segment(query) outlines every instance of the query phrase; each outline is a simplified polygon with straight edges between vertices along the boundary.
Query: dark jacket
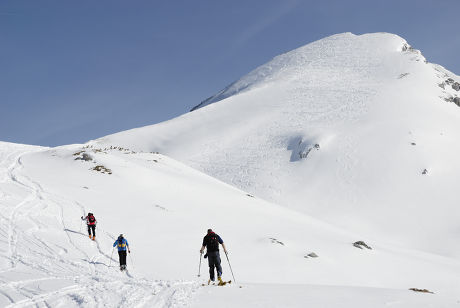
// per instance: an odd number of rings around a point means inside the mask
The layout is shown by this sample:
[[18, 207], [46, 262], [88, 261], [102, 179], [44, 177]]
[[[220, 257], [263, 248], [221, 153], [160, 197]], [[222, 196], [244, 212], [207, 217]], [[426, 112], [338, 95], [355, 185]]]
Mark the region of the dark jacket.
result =
[[213, 232], [208, 234], [203, 238], [203, 244], [201, 245], [207, 247], [207, 253], [217, 251], [219, 251], [219, 245], [217, 245], [217, 248], [213, 249], [211, 246], [210, 248], [211, 238], [216, 236], [218, 243], [223, 244], [223, 241], [220, 236]]

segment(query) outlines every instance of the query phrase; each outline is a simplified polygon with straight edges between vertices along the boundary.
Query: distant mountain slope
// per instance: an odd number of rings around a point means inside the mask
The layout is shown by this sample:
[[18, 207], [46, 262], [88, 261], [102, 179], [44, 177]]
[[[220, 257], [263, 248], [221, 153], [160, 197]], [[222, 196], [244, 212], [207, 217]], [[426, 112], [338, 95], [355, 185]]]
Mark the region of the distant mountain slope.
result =
[[376, 232], [390, 241], [448, 255], [460, 256], [458, 247], [459, 196], [456, 189], [460, 170], [460, 109], [456, 104], [460, 78], [441, 67], [427, 63], [420, 52], [410, 47], [404, 39], [392, 34], [382, 33], [359, 35], [345, 33], [323, 39], [277, 57], [272, 61], [260, 67], [214, 96], [194, 111], [169, 121], [112, 135], [90, 142], [95, 145], [118, 145], [144, 151], [159, 151], [255, 195], [365, 235]]

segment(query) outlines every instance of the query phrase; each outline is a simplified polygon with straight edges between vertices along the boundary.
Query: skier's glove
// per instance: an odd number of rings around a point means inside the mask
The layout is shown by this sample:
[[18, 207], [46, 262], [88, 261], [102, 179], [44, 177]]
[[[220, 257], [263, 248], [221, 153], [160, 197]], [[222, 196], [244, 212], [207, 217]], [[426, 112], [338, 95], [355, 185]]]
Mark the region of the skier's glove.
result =
[[207, 252], [204, 256], [205, 260], [208, 256], [208, 255]]

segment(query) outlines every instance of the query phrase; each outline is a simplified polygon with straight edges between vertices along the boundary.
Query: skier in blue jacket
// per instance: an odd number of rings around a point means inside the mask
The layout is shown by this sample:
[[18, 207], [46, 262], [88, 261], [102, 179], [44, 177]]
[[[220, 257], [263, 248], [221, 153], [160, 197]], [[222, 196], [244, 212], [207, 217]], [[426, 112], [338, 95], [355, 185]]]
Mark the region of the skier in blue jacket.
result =
[[120, 266], [120, 270], [122, 271], [126, 269], [126, 262], [127, 250], [129, 254], [130, 252], [129, 245], [127, 240], [123, 237], [123, 234], [120, 234], [117, 240], [114, 242], [113, 247], [118, 247], [119, 260]]

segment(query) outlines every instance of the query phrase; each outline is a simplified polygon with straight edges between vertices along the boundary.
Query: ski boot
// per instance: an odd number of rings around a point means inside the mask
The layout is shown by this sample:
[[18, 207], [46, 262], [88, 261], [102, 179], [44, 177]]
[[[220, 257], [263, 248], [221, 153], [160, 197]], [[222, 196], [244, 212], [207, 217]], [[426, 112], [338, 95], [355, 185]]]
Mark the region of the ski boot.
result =
[[218, 280], [219, 281], [218, 284], [220, 286], [222, 286], [226, 284], [226, 281], [225, 283], [219, 275]]
[[95, 236], [94, 237], [93, 235], [92, 240], [95, 241]]
[[89, 238], [92, 239], [92, 237], [93, 236], [89, 235]]

